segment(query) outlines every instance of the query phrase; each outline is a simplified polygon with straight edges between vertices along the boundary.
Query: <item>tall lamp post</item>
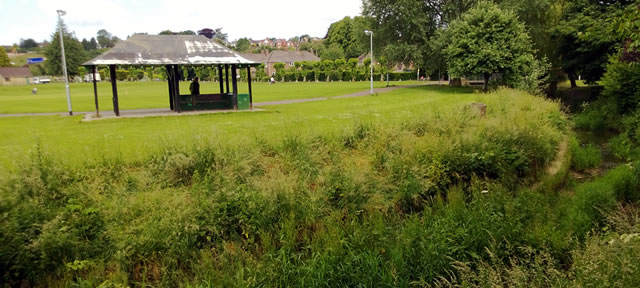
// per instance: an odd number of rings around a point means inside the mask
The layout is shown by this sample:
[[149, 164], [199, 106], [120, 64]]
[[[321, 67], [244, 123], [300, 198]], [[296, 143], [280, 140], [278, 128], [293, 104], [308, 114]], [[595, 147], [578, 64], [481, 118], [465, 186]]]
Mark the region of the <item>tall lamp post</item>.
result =
[[370, 71], [370, 94], [373, 95], [373, 31], [368, 30], [364, 30], [365, 34], [370, 36], [370, 52], [371, 56]]
[[61, 47], [62, 57], [63, 74], [64, 76], [66, 86], [66, 91], [68, 106], [69, 115], [71, 116], [73, 115], [70, 96], [69, 86], [67, 73], [66, 60], [64, 48], [63, 35], [63, 27], [62, 16], [66, 15], [66, 11], [61, 10], [57, 10], [58, 17], [59, 23], [59, 34]]

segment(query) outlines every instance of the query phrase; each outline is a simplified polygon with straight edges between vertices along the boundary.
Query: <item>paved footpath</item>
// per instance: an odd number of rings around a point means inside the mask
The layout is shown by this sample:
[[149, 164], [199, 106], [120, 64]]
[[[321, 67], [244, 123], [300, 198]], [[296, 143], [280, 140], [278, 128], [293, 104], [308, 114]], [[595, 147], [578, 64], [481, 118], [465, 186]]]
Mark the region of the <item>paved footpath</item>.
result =
[[[320, 101], [332, 99], [338, 99], [367, 96], [370, 95], [370, 90], [363, 91], [345, 95], [329, 97], [321, 97], [289, 100], [253, 103], [253, 107], [259, 107], [290, 104]], [[160, 113], [165, 113], [169, 110], [166, 108], [158, 108], [156, 109], [143, 109], [123, 110], [119, 111], [121, 115], [134, 115], [143, 116], [147, 115], [151, 116]], [[0, 114], [0, 118], [5, 117], [43, 116], [59, 115], [62, 116], [68, 115], [68, 112], [55, 112], [53, 113], [27, 113], [5, 114]], [[432, 84], [420, 84], [416, 85], [409, 85], [378, 88], [374, 88], [374, 93], [384, 93], [399, 89], [429, 85], [434, 85]], [[109, 117], [114, 116], [113, 111], [100, 111], [101, 118], [103, 116]], [[86, 111], [82, 112], [74, 112], [74, 115], [79, 115], [94, 114], [96, 111]]]

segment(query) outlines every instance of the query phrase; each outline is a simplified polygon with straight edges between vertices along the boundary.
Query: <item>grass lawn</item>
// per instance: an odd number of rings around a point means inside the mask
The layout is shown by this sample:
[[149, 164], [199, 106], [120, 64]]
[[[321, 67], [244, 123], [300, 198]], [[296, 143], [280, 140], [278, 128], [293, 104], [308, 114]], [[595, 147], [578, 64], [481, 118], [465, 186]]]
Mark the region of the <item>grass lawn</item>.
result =
[[[44, 85], [10, 86], [0, 87], [0, 114], [17, 113], [61, 112], [67, 111], [67, 101], [63, 83], [54, 83]], [[265, 83], [253, 83], [254, 102], [263, 102], [307, 98], [338, 96], [363, 91], [369, 89], [369, 82], [327, 82], [311, 83], [279, 83], [272, 85]], [[168, 84], [164, 82], [118, 82], [120, 109], [168, 108]], [[70, 90], [73, 110], [77, 112], [95, 110], [93, 87], [92, 83], [71, 83]], [[103, 82], [98, 84], [99, 105], [101, 110], [112, 110], [112, 97], [111, 86], [109, 82]], [[201, 93], [216, 93], [220, 90], [217, 82], [202, 82], [201, 87]], [[181, 94], [188, 94], [189, 82], [182, 82], [180, 86]], [[248, 93], [247, 83], [238, 83], [239, 93]], [[391, 82], [392, 85], [418, 84], [416, 81]], [[374, 82], [374, 87], [385, 87], [387, 82]], [[34, 86], [38, 88], [38, 95], [31, 95], [31, 90]]]
[[13, 65], [18, 67], [23, 66], [27, 64], [27, 58], [39, 58], [44, 57], [44, 53], [23, 53], [21, 54], [8, 54], [10, 58], [10, 61], [14, 63], [15, 64]]
[[[273, 106], [266, 108], [264, 112], [231, 113], [172, 117], [155, 117], [145, 118], [104, 120], [86, 123], [80, 122], [81, 116], [68, 117], [52, 116], [14, 117], [0, 118], [0, 166], [12, 169], [27, 158], [37, 145], [58, 158], [73, 161], [81, 161], [119, 155], [123, 157], [140, 159], [153, 150], [169, 143], [181, 143], [186, 144], [214, 139], [236, 140], [240, 141], [263, 134], [272, 134], [279, 135], [286, 132], [315, 133], [330, 131], [340, 131], [356, 121], [380, 120], [391, 121], [396, 118], [409, 119], [413, 113], [424, 113], [424, 110], [440, 109], [444, 106], [477, 100], [481, 94], [473, 94], [470, 89], [429, 86], [397, 90], [375, 96], [332, 100], [308, 103]], [[303, 85], [292, 83], [272, 86], [266, 85], [257, 86], [268, 91], [274, 87], [286, 87], [291, 90], [298, 89]], [[342, 93], [349, 89], [349, 83], [342, 83], [344, 87]], [[339, 91], [336, 87], [331, 91]]]

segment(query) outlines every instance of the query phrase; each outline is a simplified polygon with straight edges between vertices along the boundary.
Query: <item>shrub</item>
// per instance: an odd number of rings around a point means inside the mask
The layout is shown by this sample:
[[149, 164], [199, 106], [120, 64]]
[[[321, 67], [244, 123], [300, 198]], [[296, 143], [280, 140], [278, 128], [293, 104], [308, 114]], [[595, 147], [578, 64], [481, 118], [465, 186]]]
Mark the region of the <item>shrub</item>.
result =
[[602, 80], [602, 84], [604, 87], [603, 96], [612, 99], [616, 104], [618, 114], [628, 114], [640, 108], [640, 64], [631, 62], [627, 63], [619, 61], [619, 57], [618, 55], [612, 56], [607, 66], [606, 72]]
[[572, 157], [571, 160], [571, 167], [579, 171], [583, 171], [592, 168], [597, 167], [602, 162], [602, 157], [600, 149], [592, 144], [582, 145], [575, 139], [573, 139], [570, 144], [570, 149]]

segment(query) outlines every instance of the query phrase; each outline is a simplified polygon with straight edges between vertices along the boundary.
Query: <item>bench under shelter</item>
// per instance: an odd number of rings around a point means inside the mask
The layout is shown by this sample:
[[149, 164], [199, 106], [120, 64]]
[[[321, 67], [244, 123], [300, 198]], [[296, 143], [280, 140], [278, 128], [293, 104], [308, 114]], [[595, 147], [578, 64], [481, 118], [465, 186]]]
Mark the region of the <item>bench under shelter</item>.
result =
[[[179, 113], [185, 110], [240, 109], [253, 109], [253, 98], [251, 84], [251, 67], [260, 65], [245, 58], [211, 39], [201, 35], [133, 35], [126, 40], [119, 42], [111, 49], [84, 64], [92, 74], [96, 111], [99, 114], [96, 74], [99, 66], [109, 68], [113, 97], [113, 108], [116, 116], [120, 116], [116, 72], [117, 67], [165, 67], [167, 76], [169, 96], [169, 106], [171, 110]], [[219, 93], [210, 94], [190, 95], [180, 95], [180, 83], [183, 66], [192, 67], [210, 67], [217, 68], [218, 73]], [[248, 95], [242, 93], [239, 100], [237, 74], [238, 69], [247, 69]], [[205, 90], [203, 86], [201, 82], [201, 91]]]

